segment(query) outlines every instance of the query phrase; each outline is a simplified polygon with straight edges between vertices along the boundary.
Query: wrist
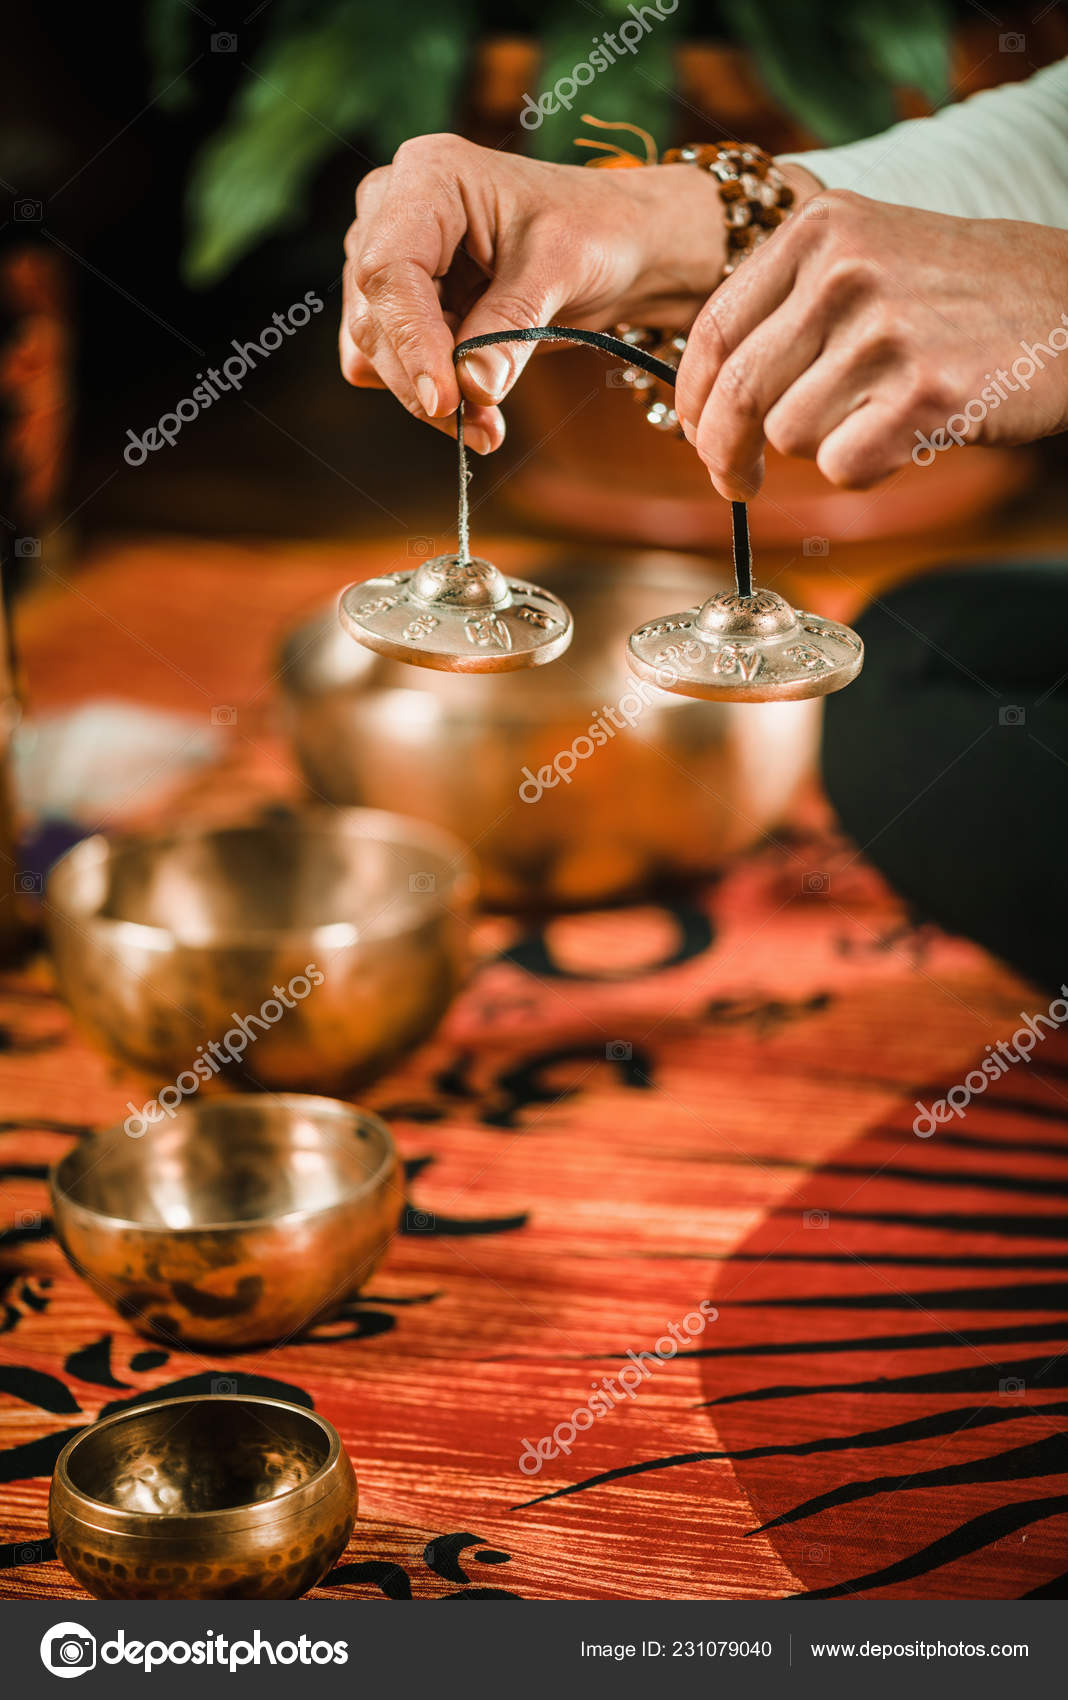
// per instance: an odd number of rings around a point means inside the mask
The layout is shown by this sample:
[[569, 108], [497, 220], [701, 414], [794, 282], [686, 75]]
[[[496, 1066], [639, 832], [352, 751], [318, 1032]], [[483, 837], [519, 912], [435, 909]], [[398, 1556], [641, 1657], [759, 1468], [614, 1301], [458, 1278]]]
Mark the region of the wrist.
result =
[[652, 323], [668, 331], [685, 330], [723, 277], [727, 246], [724, 210], [711, 175], [682, 163], [662, 165], [626, 174], [638, 204], [635, 214], [640, 218], [646, 262], [635, 284], [635, 297], [623, 316], [631, 322]]
[[[690, 163], [671, 163], [626, 175], [638, 201], [649, 260], [637, 286], [639, 297], [624, 316], [632, 321], [650, 322], [670, 332], [688, 329], [706, 300], [723, 280], [728, 257], [727, 212], [713, 176]], [[824, 187], [817, 178], [803, 166], [789, 164], [778, 169], [793, 194], [795, 211]]]

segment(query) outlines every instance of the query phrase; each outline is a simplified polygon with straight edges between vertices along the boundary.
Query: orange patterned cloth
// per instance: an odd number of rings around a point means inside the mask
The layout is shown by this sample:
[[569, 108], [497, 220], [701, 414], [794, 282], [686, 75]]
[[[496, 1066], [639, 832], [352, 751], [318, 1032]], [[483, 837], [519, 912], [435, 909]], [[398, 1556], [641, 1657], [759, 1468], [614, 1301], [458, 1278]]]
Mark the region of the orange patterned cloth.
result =
[[[167, 1351], [136, 1336], [69, 1271], [49, 1233], [44, 1170], [83, 1129], [117, 1120], [145, 1083], [87, 1046], [56, 999], [44, 960], [0, 979], [0, 1480], [0, 1591], [9, 1596], [81, 1597], [47, 1544], [47, 1482], [61, 1443], [82, 1424], [129, 1401], [227, 1382], [311, 1402], [337, 1426], [359, 1473], [362, 1511], [349, 1549], [318, 1595], [358, 1599], [511, 1596], [538, 1598], [1010, 1597], [1063, 1591], [1068, 1523], [1066, 1245], [1068, 1042], [1053, 1034], [932, 1139], [913, 1134], [914, 1099], [938, 1097], [1042, 1001], [972, 947], [911, 923], [855, 851], [820, 824], [798, 825], [738, 860], [704, 891], [668, 904], [533, 923], [485, 920], [478, 971], [433, 1041], [365, 1096], [391, 1122], [410, 1172], [407, 1224], [367, 1291], [335, 1321], [284, 1347], [225, 1358]], [[270, 643], [295, 612], [351, 576], [338, 552], [129, 545], [24, 612], [18, 635], [33, 706], [54, 706], [108, 688], [166, 707], [236, 705], [232, 758], [183, 804], [211, 817], [289, 784], [267, 709]], [[534, 1472], [529, 1448], [557, 1431], [556, 1453]], [[689, 1343], [673, 1354], [663, 1343], [673, 1324]]]

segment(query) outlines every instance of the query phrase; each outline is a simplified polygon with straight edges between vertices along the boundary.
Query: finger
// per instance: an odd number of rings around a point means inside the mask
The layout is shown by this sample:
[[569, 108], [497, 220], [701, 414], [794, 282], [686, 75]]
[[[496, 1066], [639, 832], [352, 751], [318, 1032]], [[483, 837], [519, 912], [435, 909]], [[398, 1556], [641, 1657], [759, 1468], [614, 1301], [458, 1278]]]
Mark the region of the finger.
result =
[[355, 341], [354, 330], [367, 315], [366, 303], [349, 282], [346, 268], [346, 276], [341, 321], [339, 329], [339, 357], [342, 373], [347, 382], [355, 386], [379, 388], [385, 387], [371, 361]]
[[820, 470], [831, 483], [844, 489], [864, 490], [883, 480], [908, 462], [914, 441], [910, 415], [891, 400], [875, 396], [847, 416], [823, 441], [816, 458]]
[[880, 379], [894, 367], [890, 356], [863, 357], [851, 335], [839, 336], [776, 402], [764, 419], [764, 433], [768, 442], [781, 454], [814, 459], [827, 436], [851, 414], [870, 400]]
[[798, 311], [793, 298], [756, 328], [723, 363], [710, 389], [696, 429], [687, 427], [687, 435], [708, 467], [716, 489], [729, 500], [749, 500], [762, 483], [766, 416], [821, 352], [822, 330], [812, 314]]
[[[455, 190], [424, 185], [423, 192], [434, 199], [411, 198], [404, 178], [394, 175], [382, 191], [374, 189], [361, 199], [361, 215], [350, 233], [348, 272], [351, 268], [350, 304], [354, 310], [360, 296], [375, 327], [375, 348], [388, 344], [395, 364], [405, 375], [409, 392], [417, 394], [424, 413], [433, 419], [454, 413], [460, 397], [452, 362], [453, 339], [443, 317], [436, 279], [445, 273], [466, 225], [463, 211], [455, 205]], [[353, 326], [353, 340], [368, 355], [365, 338], [358, 324]], [[382, 368], [374, 354], [370, 356], [382, 374]]]
[[761, 246], [713, 292], [689, 332], [676, 386], [676, 407], [683, 423], [696, 429], [707, 398], [723, 364], [740, 344], [787, 299], [793, 287], [797, 269], [797, 246], [786, 241], [788, 224]]
[[[456, 433], [456, 412], [435, 418], [428, 415], [391, 346], [384, 337], [380, 337], [374, 347], [371, 357], [375, 368], [385, 385], [416, 418], [427, 422], [445, 434], [454, 437]], [[465, 442], [477, 454], [490, 454], [502, 444], [505, 434], [504, 421], [499, 409], [477, 404], [465, 404]]]
[[[348, 322], [343, 321], [339, 338], [341, 369], [347, 381], [358, 387], [391, 390], [414, 416], [431, 424], [448, 436], [456, 435], [456, 413], [430, 419], [375, 323], [364, 302], [362, 311], [358, 304]], [[505, 435], [504, 421], [498, 409], [469, 404], [465, 408], [465, 433], [469, 447], [481, 454], [489, 453], [500, 447]], [[352, 325], [357, 326], [364, 346], [360, 348], [353, 339]], [[450, 329], [455, 328], [456, 316], [446, 312], [443, 318]]]
[[[549, 256], [544, 260], [520, 253], [512, 264], [498, 276], [466, 316], [458, 331], [457, 342], [499, 331], [529, 328], [550, 324], [564, 302], [565, 294]], [[499, 401], [507, 394], [537, 346], [536, 342], [494, 345], [462, 358], [457, 367], [464, 394], [477, 402], [489, 403]]]

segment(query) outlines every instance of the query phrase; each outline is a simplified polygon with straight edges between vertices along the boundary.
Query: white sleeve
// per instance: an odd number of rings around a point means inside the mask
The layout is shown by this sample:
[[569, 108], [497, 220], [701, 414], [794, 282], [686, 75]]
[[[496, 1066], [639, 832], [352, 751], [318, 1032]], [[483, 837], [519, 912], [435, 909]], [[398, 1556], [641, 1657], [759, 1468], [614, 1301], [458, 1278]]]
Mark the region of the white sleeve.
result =
[[1023, 81], [979, 93], [926, 118], [903, 122], [876, 136], [846, 146], [780, 156], [779, 163], [795, 163], [807, 169], [829, 189], [842, 188], [878, 200], [957, 216], [1014, 219], [1068, 230], [1068, 59], [1063, 59]]

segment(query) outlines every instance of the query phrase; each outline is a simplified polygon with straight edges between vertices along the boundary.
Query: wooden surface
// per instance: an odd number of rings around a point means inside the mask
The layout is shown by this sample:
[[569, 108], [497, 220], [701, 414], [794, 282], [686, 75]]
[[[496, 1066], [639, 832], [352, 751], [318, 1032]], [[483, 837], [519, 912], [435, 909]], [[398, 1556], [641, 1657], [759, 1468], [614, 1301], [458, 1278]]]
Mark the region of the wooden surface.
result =
[[[43, 1171], [81, 1130], [115, 1121], [146, 1086], [86, 1045], [55, 998], [44, 960], [0, 979], [0, 1331], [0, 1593], [80, 1597], [47, 1546], [47, 1481], [62, 1440], [106, 1408], [219, 1380], [310, 1401], [338, 1426], [361, 1480], [361, 1515], [350, 1549], [321, 1592], [359, 1599], [434, 1598], [500, 1590], [525, 1598], [870, 1596], [1009, 1597], [1062, 1587], [1067, 1509], [1064, 1198], [1068, 1182], [1068, 1043], [1054, 1036], [932, 1140], [912, 1134], [913, 1099], [937, 1097], [1043, 1001], [970, 946], [910, 923], [862, 859], [811, 809], [695, 896], [669, 905], [576, 916], [541, 927], [496, 918], [481, 925], [479, 971], [433, 1041], [365, 1096], [389, 1118], [410, 1170], [407, 1225], [367, 1292], [336, 1322], [285, 1348], [226, 1359], [159, 1350], [136, 1336], [67, 1269], [49, 1233]], [[271, 644], [295, 614], [356, 575], [349, 551], [136, 544], [101, 554], [72, 590], [56, 583], [19, 620], [24, 676], [38, 710], [106, 692], [196, 713], [227, 703], [238, 710], [225, 762], [183, 800], [183, 813], [212, 819], [296, 786], [270, 711]], [[524, 1441], [549, 1435], [633, 1359], [649, 1372], [535, 1476], [518, 1468]], [[689, 1354], [640, 1359], [704, 1301], [716, 1310]]]

